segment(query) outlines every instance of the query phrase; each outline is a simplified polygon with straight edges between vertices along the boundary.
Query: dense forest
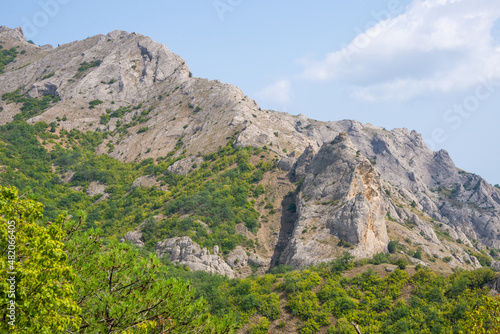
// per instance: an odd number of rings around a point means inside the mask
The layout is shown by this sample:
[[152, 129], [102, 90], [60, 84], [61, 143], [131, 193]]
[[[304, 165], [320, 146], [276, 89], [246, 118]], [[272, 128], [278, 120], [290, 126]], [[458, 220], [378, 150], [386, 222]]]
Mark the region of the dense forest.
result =
[[[3, 330], [8, 330], [9, 300], [8, 266], [9, 224], [15, 223], [15, 277], [16, 327], [9, 329], [19, 333], [230, 333], [238, 330], [250, 333], [286, 332], [313, 333], [465, 333], [497, 332], [499, 328], [499, 299], [490, 297], [486, 284], [495, 278], [496, 273], [488, 268], [473, 271], [457, 270], [452, 275], [442, 275], [420, 266], [411, 266], [395, 255], [379, 254], [370, 259], [356, 261], [348, 253], [334, 261], [298, 271], [282, 265], [273, 268], [264, 276], [253, 274], [244, 279], [234, 279], [202, 272], [193, 272], [153, 253], [155, 243], [167, 237], [187, 235], [204, 247], [219, 245], [225, 254], [240, 244], [252, 249], [254, 242], [235, 232], [235, 224], [242, 221], [250, 231], [257, 231], [259, 214], [254, 207], [267, 204], [265, 190], [258, 182], [276, 167], [276, 159], [267, 148], [235, 147], [231, 143], [206, 157], [186, 176], [172, 174], [166, 169], [183, 156], [181, 139], [173, 152], [164, 157], [128, 163], [119, 162], [106, 155], [97, 155], [94, 150], [109, 133], [83, 133], [76, 130], [66, 131], [54, 124], [39, 123], [31, 125], [20, 119], [0, 127], [1, 188], [0, 193], [1, 250], [3, 255], [0, 299]], [[142, 250], [116, 240], [143, 221], [145, 246]], [[145, 175], [154, 175], [161, 186], [168, 186], [167, 192], [153, 187], [133, 187], [133, 180]], [[100, 194], [89, 196], [84, 192], [94, 180], [105, 184], [107, 196]], [[384, 263], [392, 263], [391, 271], [381, 275], [376, 270], [385, 267]], [[212, 233], [207, 233], [200, 221], [210, 227]], [[157, 215], [164, 215], [163, 220], [151, 219]], [[249, 163], [253, 156], [259, 163]], [[70, 171], [71, 178], [64, 180]]]

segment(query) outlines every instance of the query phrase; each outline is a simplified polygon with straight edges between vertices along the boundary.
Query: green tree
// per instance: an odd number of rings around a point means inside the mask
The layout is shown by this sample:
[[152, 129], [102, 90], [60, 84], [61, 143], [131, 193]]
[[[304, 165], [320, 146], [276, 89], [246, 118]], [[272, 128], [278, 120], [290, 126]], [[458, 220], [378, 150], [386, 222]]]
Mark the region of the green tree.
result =
[[231, 333], [233, 329], [231, 316], [216, 318], [210, 315], [206, 301], [202, 299], [195, 300], [194, 291], [190, 285], [174, 278], [166, 279], [166, 269], [153, 254], [148, 259], [140, 257], [137, 249], [128, 244], [122, 244], [115, 241], [105, 244], [100, 230], [89, 229], [85, 232], [74, 235], [68, 242], [68, 251], [71, 262], [78, 274], [75, 284], [78, 305], [82, 308], [82, 323], [80, 329], [80, 333], [115, 333], [125, 331], [133, 332], [174, 333]]
[[[81, 321], [79, 317], [80, 309], [73, 299], [75, 292], [72, 283], [74, 276], [72, 267], [68, 264], [63, 242], [65, 235], [62, 229], [63, 219], [61, 215], [54, 223], [49, 223], [45, 226], [40, 226], [36, 223], [42, 218], [43, 205], [33, 200], [19, 198], [17, 189], [13, 187], [0, 187], [0, 250], [2, 257], [0, 265], [0, 316], [2, 320], [0, 324], [0, 331], [5, 332], [9, 330], [15, 333], [61, 333], [70, 327], [78, 327]], [[7, 308], [15, 300], [15, 311], [11, 313], [12, 308]]]
[[500, 297], [489, 297], [484, 297], [483, 304], [466, 314], [462, 333], [474, 334], [491, 333], [500, 333]]

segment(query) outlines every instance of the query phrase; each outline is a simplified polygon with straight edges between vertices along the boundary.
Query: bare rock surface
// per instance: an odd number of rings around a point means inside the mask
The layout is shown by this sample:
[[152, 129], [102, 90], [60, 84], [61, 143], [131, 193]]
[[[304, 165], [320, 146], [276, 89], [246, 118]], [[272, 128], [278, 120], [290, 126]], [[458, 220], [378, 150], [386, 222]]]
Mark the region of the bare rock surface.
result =
[[231, 268], [218, 254], [218, 247], [214, 249], [214, 254], [212, 255], [206, 248], [202, 248], [188, 237], [175, 237], [173, 238], [168, 238], [161, 242], [158, 242], [155, 248], [158, 257], [168, 256], [172, 262], [187, 266], [189, 268], [194, 271], [198, 270], [225, 275], [231, 278], [236, 276]]
[[134, 231], [130, 231], [126, 233], [124, 237], [119, 241], [122, 242], [129, 241], [131, 244], [141, 248], [145, 245], [142, 239], [143, 235], [141, 231], [143, 224], [140, 224]]
[[[318, 153], [305, 167], [305, 177], [296, 203], [299, 217], [294, 229], [292, 239], [282, 255], [280, 262], [292, 265], [297, 268], [333, 259], [338, 256], [339, 248], [337, 244], [341, 240], [357, 246], [352, 253], [359, 257], [369, 257], [376, 253], [386, 251], [389, 240], [387, 233], [383, 211], [384, 205], [383, 192], [378, 173], [367, 159], [356, 154], [357, 150], [348, 137], [347, 133], [340, 133], [332, 143], [324, 144]], [[298, 159], [305, 164], [309, 159]], [[300, 164], [296, 168], [303, 168]]]
[[168, 189], [168, 185], [165, 184], [163, 185], [159, 182], [155, 175], [144, 175], [146, 176], [141, 176], [134, 180], [132, 184], [132, 187], [151, 187], [155, 186], [159, 189], [165, 191], [169, 190]]
[[172, 173], [180, 175], [186, 175], [190, 172], [194, 170], [203, 162], [203, 158], [201, 157], [188, 157], [190, 158], [185, 158], [177, 161], [170, 166], [169, 166], [167, 170]]
[[88, 196], [92, 197], [98, 194], [102, 194], [103, 195], [105, 194], [106, 186], [106, 185], [101, 183], [97, 181], [92, 181], [87, 188], [86, 192]]

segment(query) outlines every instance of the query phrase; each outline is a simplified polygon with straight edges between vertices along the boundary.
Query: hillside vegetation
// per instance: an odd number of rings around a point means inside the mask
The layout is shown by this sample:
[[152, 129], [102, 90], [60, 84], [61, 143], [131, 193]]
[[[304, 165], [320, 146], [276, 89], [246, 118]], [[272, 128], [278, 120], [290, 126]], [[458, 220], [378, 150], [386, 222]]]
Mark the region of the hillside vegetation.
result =
[[[197, 272], [170, 263], [168, 259], [158, 260], [152, 252], [155, 242], [169, 236], [188, 235], [204, 246], [220, 245], [226, 253], [238, 245], [253, 247], [253, 241], [233, 231], [235, 224], [243, 221], [249, 230], [257, 230], [259, 214], [253, 206], [265, 190], [258, 182], [275, 166], [262, 149], [225, 146], [215, 153], [204, 157], [204, 162], [186, 177], [173, 174], [166, 170], [177, 159], [170, 155], [155, 162], [146, 160], [139, 163], [121, 163], [107, 156], [95, 154], [92, 149], [107, 133], [82, 133], [75, 130], [51, 132], [51, 126], [40, 122], [32, 126], [21, 120], [1, 126], [1, 183], [19, 188], [24, 199], [16, 200], [17, 192], [3, 188], [2, 227], [6, 232], [10, 201], [14, 201], [18, 213], [29, 208], [33, 211], [28, 215], [16, 216], [21, 225], [25, 223], [56, 242], [54, 247], [67, 254], [56, 261], [66, 268], [32, 282], [29, 274], [22, 276], [20, 286], [38, 294], [37, 284], [55, 284], [53, 297], [65, 306], [53, 314], [31, 311], [29, 300], [19, 297], [21, 317], [50, 317], [43, 327], [32, 327], [35, 323], [21, 323], [28, 328], [57, 332], [65, 328], [80, 328], [81, 332], [119, 332], [123, 330], [153, 332], [175, 324], [164, 322], [166, 318], [189, 316], [190, 312], [209, 312], [218, 318], [230, 314], [213, 333], [231, 332], [233, 327], [252, 333], [283, 332], [318, 333], [355, 333], [354, 323], [364, 333], [459, 333], [472, 326], [481, 326], [487, 330], [495, 328], [495, 319], [489, 316], [493, 301], [486, 299], [488, 289], [482, 287], [496, 276], [489, 268], [472, 271], [459, 270], [446, 278], [418, 265], [414, 275], [407, 274], [407, 262], [397, 255], [378, 254], [369, 260], [356, 261], [347, 253], [336, 261], [298, 271], [283, 265], [275, 267], [266, 275], [237, 279]], [[117, 243], [115, 238], [145, 219], [146, 248], [139, 250], [130, 245]], [[132, 187], [133, 181], [141, 175], [155, 175], [159, 181], [168, 185], [168, 192], [154, 187]], [[399, 267], [384, 277], [362, 267], [369, 263], [377, 265], [391, 262]], [[95, 180], [105, 185], [109, 197], [99, 201], [103, 194], [88, 196], [84, 191]], [[118, 323], [101, 297], [92, 292], [97, 291], [122, 306], [112, 310], [121, 317]], [[185, 314], [178, 311], [174, 293], [191, 295], [183, 306], [190, 311]], [[107, 280], [116, 280], [116, 286], [133, 287], [125, 294], [102, 284]], [[156, 305], [146, 317], [142, 317], [139, 308], [133, 301], [140, 300], [146, 308]], [[22, 227], [18, 231], [18, 244], [32, 242], [33, 233], [21, 237]], [[475, 325], [471, 313], [481, 309], [484, 322]], [[357, 266], [361, 273], [350, 277], [341, 274]], [[71, 283], [73, 288], [61, 291], [57, 282]], [[36, 263], [22, 262], [24, 269], [36, 270]], [[252, 155], [261, 159], [255, 166], [249, 162]], [[74, 172], [66, 183], [61, 180], [68, 171]], [[204, 326], [194, 320], [199, 315], [192, 315], [193, 326]], [[200, 221], [209, 226], [213, 233], [207, 233]], [[134, 291], [149, 291], [139, 298]], [[35, 250], [25, 247], [26, 257]], [[178, 332], [194, 330], [179, 326]], [[161, 213], [162, 219], [151, 218]], [[112, 279], [109, 273], [115, 271], [116, 275]], [[157, 303], [163, 294], [162, 303]]]
[[[224, 277], [198, 272], [193, 273], [167, 263], [162, 263], [152, 254], [141, 254], [132, 246], [111, 240], [107, 243], [99, 229], [81, 230], [85, 216], [81, 211], [79, 217], [73, 219], [60, 215], [53, 222], [42, 223], [42, 205], [34, 200], [19, 198], [17, 189], [1, 187], [0, 194], [1, 250], [7, 250], [9, 224], [15, 223], [16, 256], [17, 260], [9, 270], [15, 270], [16, 284], [15, 296], [17, 321], [10, 324], [6, 320], [1, 323], [2, 329], [20, 333], [62, 333], [67, 331], [86, 333], [230, 333], [243, 326], [248, 333], [287, 332], [314, 333], [327, 328], [328, 333], [355, 333], [355, 327], [363, 333], [468, 333], [497, 332], [500, 328], [498, 318], [498, 301], [487, 297], [488, 289], [482, 287], [496, 275], [491, 270], [459, 271], [448, 277], [440, 276], [420, 266], [412, 276], [399, 268], [383, 278], [369, 270], [349, 278], [341, 273], [358, 265], [348, 253], [332, 263], [297, 271], [286, 272], [290, 269], [283, 266], [275, 267], [270, 274], [230, 280]], [[8, 261], [2, 261], [0, 302], [3, 320], [9, 314], [6, 306], [13, 297], [8, 295], [7, 268]]]
[[193, 76], [185, 61], [166, 47], [141, 34], [116, 31], [51, 48], [37, 46], [25, 40], [22, 29], [0, 29], [0, 235], [0, 305], [0, 332], [32, 333], [500, 333], [500, 300], [497, 296], [500, 262], [500, 190], [480, 177], [457, 168], [446, 150], [430, 151], [420, 133], [406, 129], [387, 129], [353, 120], [321, 121], [262, 108], [236, 86]]
[[[266, 149], [233, 147], [232, 142], [215, 153], [205, 156], [202, 163], [186, 176], [173, 174], [166, 169], [175, 162], [185, 157], [181, 154], [174, 155], [182, 146], [181, 139], [172, 154], [155, 160], [147, 159], [137, 163], [122, 163], [106, 155], [97, 155], [93, 149], [108, 133], [83, 133], [76, 130], [51, 132], [51, 126], [44, 123], [38, 123], [32, 126], [22, 121], [16, 121], [0, 127], [0, 159], [2, 163], [0, 177], [2, 184], [15, 186], [23, 192], [30, 192], [34, 198], [44, 203], [44, 216], [46, 221], [56, 219], [58, 212], [62, 210], [73, 216], [79, 210], [86, 210], [88, 227], [100, 227], [107, 236], [121, 236], [145, 220], [143, 231], [147, 250], [153, 250], [156, 242], [172, 236], [188, 236], [204, 247], [220, 246], [225, 254], [241, 244], [252, 249], [253, 241], [240, 234], [235, 233], [235, 224], [242, 223], [254, 233], [258, 228], [260, 215], [254, 207], [258, 198], [264, 199], [265, 190], [259, 183], [267, 172], [276, 168], [272, 156]], [[168, 186], [168, 191], [162, 191], [155, 187], [133, 186], [133, 182], [141, 176], [154, 176], [159, 184]], [[89, 196], [86, 192], [92, 181], [105, 185], [105, 192]], [[249, 162], [251, 155], [259, 161], [254, 165]], [[152, 219], [158, 215], [162, 219]]]

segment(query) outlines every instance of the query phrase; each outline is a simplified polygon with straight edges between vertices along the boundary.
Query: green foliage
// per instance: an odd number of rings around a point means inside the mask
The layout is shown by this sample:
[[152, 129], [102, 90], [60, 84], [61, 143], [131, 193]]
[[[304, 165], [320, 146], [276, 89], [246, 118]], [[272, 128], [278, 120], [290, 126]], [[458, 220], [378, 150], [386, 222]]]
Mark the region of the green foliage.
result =
[[422, 252], [420, 248], [416, 250], [413, 256], [413, 257], [417, 259], [422, 260]]
[[264, 317], [261, 317], [258, 322], [257, 324], [251, 325], [248, 331], [249, 334], [267, 334], [270, 325], [270, 321]]
[[13, 62], [18, 54], [17, 49], [14, 47], [8, 50], [3, 49], [3, 46], [0, 45], [0, 74], [4, 73], [5, 66], [10, 63]]
[[84, 72], [89, 69], [93, 67], [98, 67], [103, 62], [100, 60], [96, 60], [92, 61], [90, 63], [86, 62], [81, 63], [79, 69], [78, 67], [78, 72]]
[[309, 290], [317, 286], [321, 283], [321, 278], [318, 273], [313, 271], [307, 270], [301, 271], [293, 271], [285, 275], [283, 286], [282, 286], [285, 291], [290, 292], [304, 291]]
[[95, 107], [96, 106], [100, 104], [105, 103], [101, 100], [96, 99], [89, 102], [89, 109], [94, 109]]
[[353, 262], [354, 256], [353, 256], [348, 252], [344, 252], [342, 256], [334, 261], [332, 264], [332, 271], [338, 273], [353, 268], [354, 264]]
[[346, 318], [340, 318], [337, 322], [336, 326], [333, 326], [328, 329], [328, 334], [357, 334], [356, 330], [354, 328], [348, 321]]
[[[106, 155], [98, 155], [93, 152], [109, 134], [97, 132], [82, 133], [76, 130], [61, 130], [58, 137], [50, 133], [50, 127], [44, 123], [31, 126], [23, 122], [13, 122], [0, 127], [0, 139], [6, 145], [0, 146], [0, 159], [5, 167], [0, 176], [2, 184], [15, 186], [24, 191], [30, 189], [37, 198], [45, 204], [44, 214], [47, 220], [55, 219], [59, 208], [63, 208], [73, 216], [77, 210], [85, 209], [88, 213], [88, 226], [102, 228], [107, 236], [120, 236], [154, 215], [165, 214], [165, 218], [158, 221], [153, 220], [146, 224], [143, 233], [147, 249], [152, 250], [157, 241], [176, 236], [188, 236], [204, 247], [220, 246], [225, 254], [239, 245], [252, 248], [254, 243], [235, 231], [236, 224], [244, 224], [253, 231], [257, 229], [259, 214], [248, 199], [263, 187], [252, 185], [252, 174], [256, 169], [265, 173], [274, 168], [274, 164], [263, 162], [254, 166], [248, 162], [255, 149], [234, 147], [230, 144], [211, 155], [197, 169], [186, 176], [172, 174], [166, 170], [172, 163], [184, 157], [181, 153], [176, 159], [170, 155], [160, 160], [156, 165], [151, 158], [138, 163], [121, 163]], [[165, 192], [153, 187], [132, 187], [133, 181], [143, 175], [155, 175], [158, 181], [168, 185], [169, 191]], [[106, 187], [107, 198], [97, 202], [98, 197], [88, 197], [84, 192], [92, 181], [102, 182]], [[65, 141], [66, 148], [56, 144], [50, 152], [43, 148], [39, 139], [59, 138]], [[64, 183], [59, 178], [68, 171], [75, 172], [69, 183]], [[179, 138], [175, 150], [181, 149], [183, 138]], [[52, 172], [52, 166], [56, 167], [57, 174]], [[84, 191], [73, 190], [77, 186]], [[209, 226], [209, 231], [200, 222]], [[113, 142], [109, 142], [112, 149]]]
[[17, 89], [16, 91], [8, 93], [2, 94], [2, 99], [6, 101], [18, 103], [22, 103], [23, 105], [21, 108], [21, 113], [14, 116], [14, 120], [26, 120], [42, 113], [52, 105], [60, 100], [60, 96], [51, 95], [47, 95], [40, 99], [27, 97], [23, 95], [19, 94], [20, 89]]
[[146, 127], [142, 127], [138, 129], [137, 134], [143, 133], [147, 131], [148, 129], [147, 125]]
[[280, 264], [280, 265], [273, 267], [270, 271], [271, 274], [277, 275], [286, 273], [291, 271], [294, 269], [293, 267], [288, 265]]
[[500, 333], [500, 298], [488, 296], [484, 298], [481, 305], [470, 311], [465, 315], [465, 319], [463, 323], [463, 329], [460, 333], [480, 334], [487, 333]]
[[395, 253], [399, 245], [399, 242], [395, 240], [391, 240], [388, 245], [388, 249], [389, 253]]
[[100, 118], [100, 124], [101, 124], [105, 125], [109, 123], [110, 119], [110, 115], [106, 114], [105, 115], [101, 115]]
[[55, 72], [51, 72], [41, 78], [41, 80], [44, 80], [49, 78], [55, 75]]
[[354, 248], [354, 245], [351, 243], [341, 238], [338, 243], [337, 246], [345, 248]]
[[275, 320], [278, 318], [281, 312], [280, 309], [280, 300], [278, 294], [274, 293], [270, 294], [262, 297], [261, 302], [258, 308], [259, 313], [267, 317], [268, 319]]
[[289, 295], [288, 299], [287, 308], [295, 315], [304, 320], [312, 318], [315, 313], [319, 311], [320, 307], [318, 303], [318, 299], [315, 293], [311, 291], [304, 291], [302, 292], [297, 292]]
[[230, 333], [232, 320], [230, 316], [215, 318], [209, 314], [205, 299], [195, 299], [195, 294], [190, 285], [174, 278], [166, 279], [166, 270], [155, 256], [151, 255], [147, 258], [140, 257], [137, 249], [127, 244], [115, 242], [104, 243], [101, 231], [91, 229], [83, 233], [74, 235], [67, 244], [70, 262], [78, 274], [75, 283], [78, 305], [82, 308], [80, 333], [108, 333], [129, 330], [137, 331], [148, 328], [154, 328], [154, 332], [185, 333], [191, 332], [210, 333]]
[[299, 328], [299, 333], [302, 334], [311, 334], [319, 332], [320, 326], [313, 318], [309, 319], [304, 323], [304, 325]]
[[[64, 220], [62, 216], [58, 217], [53, 223], [41, 226], [36, 223], [42, 218], [43, 205], [32, 200], [19, 198], [17, 189], [10, 187], [0, 187], [0, 232], [2, 236], [0, 240], [0, 251], [2, 255], [0, 266], [0, 316], [3, 320], [0, 324], [1, 332], [26, 333], [63, 333], [66, 328], [78, 327], [80, 323], [80, 309], [73, 299], [75, 292], [73, 285], [75, 275], [72, 267], [68, 264], [63, 242], [66, 234], [61, 228]], [[14, 318], [8, 318], [12, 313], [8, 310], [7, 305], [11, 305], [11, 301], [15, 302]]]
[[472, 255], [476, 257], [481, 265], [484, 266], [491, 266], [492, 260], [490, 257], [484, 254], [477, 252], [473, 252]]
[[[251, 248], [253, 243], [235, 232], [235, 224], [244, 224], [255, 232], [259, 215], [248, 199], [265, 194], [259, 178], [276, 166], [265, 159], [254, 165], [249, 159], [258, 149], [233, 147], [232, 142], [206, 157], [196, 170], [184, 176], [169, 173], [166, 169], [183, 156], [183, 137], [179, 138], [173, 153], [156, 160], [146, 159], [139, 163], [122, 163], [104, 155], [96, 155], [93, 151], [111, 133], [69, 131], [61, 130], [58, 136], [50, 132], [50, 126], [45, 123], [29, 125], [24, 122], [13, 122], [0, 127], [0, 160], [4, 166], [0, 178], [1, 184], [18, 186], [27, 196], [45, 203], [44, 217], [37, 218], [44, 229], [56, 229], [63, 225], [57, 214], [62, 207], [72, 217], [79, 217], [82, 209], [88, 211], [87, 224], [82, 232], [71, 233], [66, 249], [72, 269], [78, 276], [69, 276], [61, 287], [73, 286], [73, 295], [81, 314], [82, 325], [68, 323], [60, 328], [83, 332], [106, 332], [105, 325], [115, 331], [143, 332], [150, 331], [191, 332], [192, 326], [204, 328], [201, 332], [230, 332], [230, 320], [223, 316], [234, 311], [236, 322], [240, 327], [258, 314], [269, 321], [280, 318], [280, 304], [301, 320], [297, 330], [303, 333], [314, 333], [328, 326], [331, 317], [336, 318], [336, 325], [329, 328], [329, 333], [350, 333], [354, 331], [351, 321], [358, 324], [362, 333], [458, 333], [466, 327], [467, 317], [474, 310], [485, 312], [483, 297], [488, 291], [483, 286], [495, 276], [491, 270], [459, 271], [448, 277], [442, 277], [420, 267], [412, 278], [399, 268], [383, 279], [370, 270], [350, 278], [341, 273], [354, 267], [353, 257], [347, 252], [333, 262], [298, 271], [283, 265], [274, 267], [267, 276], [234, 279], [198, 272], [191, 272], [148, 254], [158, 240], [173, 236], [189, 236], [204, 247], [219, 245], [225, 254], [238, 245]], [[127, 244], [119, 244], [113, 241], [142, 222], [146, 248], [139, 251]], [[142, 175], [152, 175], [169, 187], [167, 193], [152, 187], [132, 187], [133, 181]], [[377, 254], [367, 262], [374, 264], [393, 263], [404, 269], [407, 260], [395, 254]], [[107, 198], [97, 201], [100, 195], [89, 197], [83, 192], [94, 180], [106, 185]], [[49, 152], [40, 144], [41, 140], [62, 139], [65, 147], [57, 144]], [[67, 184], [58, 177], [70, 171], [75, 173]], [[141, 106], [106, 112], [109, 117], [115, 112], [119, 115]], [[493, 319], [485, 317], [481, 328], [490, 330]], [[152, 307], [146, 316], [141, 307]], [[171, 300], [177, 301], [179, 308], [173, 308]], [[72, 190], [78, 185], [83, 191]], [[395, 243], [389, 249], [401, 247]], [[48, 221], [56, 222], [50, 225], [43, 225]], [[58, 174], [51, 172], [54, 165]], [[153, 219], [162, 214], [163, 219]]]

